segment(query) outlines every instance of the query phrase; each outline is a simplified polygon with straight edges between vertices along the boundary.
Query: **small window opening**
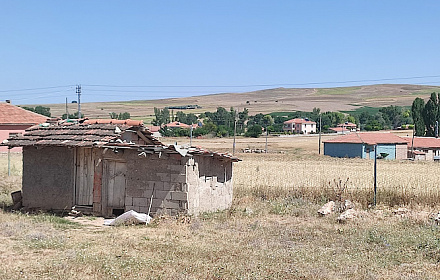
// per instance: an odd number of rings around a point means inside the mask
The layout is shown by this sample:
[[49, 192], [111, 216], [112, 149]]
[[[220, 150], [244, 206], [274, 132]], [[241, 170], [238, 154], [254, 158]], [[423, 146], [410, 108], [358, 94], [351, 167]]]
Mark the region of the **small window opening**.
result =
[[119, 216], [123, 214], [124, 213], [124, 209], [112, 209], [112, 215], [117, 216]]

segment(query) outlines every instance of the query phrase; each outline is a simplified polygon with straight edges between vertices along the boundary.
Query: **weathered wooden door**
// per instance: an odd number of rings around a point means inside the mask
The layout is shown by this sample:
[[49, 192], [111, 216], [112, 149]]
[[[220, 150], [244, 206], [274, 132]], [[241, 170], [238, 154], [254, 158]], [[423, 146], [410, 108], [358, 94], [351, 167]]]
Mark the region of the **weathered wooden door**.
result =
[[78, 148], [76, 154], [76, 173], [75, 204], [79, 205], [83, 205], [92, 206], [93, 202], [93, 183], [94, 173], [93, 154], [91, 148]]
[[111, 215], [114, 209], [123, 210], [125, 207], [125, 199], [126, 177], [126, 164], [125, 162], [110, 160], [104, 160], [103, 181], [103, 185], [105, 192], [107, 215]]

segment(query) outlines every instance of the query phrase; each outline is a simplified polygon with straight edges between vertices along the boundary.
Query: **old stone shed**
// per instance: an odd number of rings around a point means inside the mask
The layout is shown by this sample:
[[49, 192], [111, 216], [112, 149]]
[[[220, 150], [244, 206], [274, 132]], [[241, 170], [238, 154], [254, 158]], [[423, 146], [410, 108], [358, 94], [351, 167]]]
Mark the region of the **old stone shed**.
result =
[[132, 210], [147, 213], [151, 204], [151, 213], [175, 214], [182, 212], [190, 214], [225, 209], [231, 205], [233, 191], [232, 180], [233, 162], [240, 160], [227, 154], [214, 153], [196, 147], [184, 148], [174, 145], [166, 146], [153, 137], [140, 121], [96, 120], [87, 120], [79, 124], [64, 123], [47, 127], [35, 126], [27, 129], [25, 133], [9, 139], [6, 144], [10, 147], [23, 147], [23, 177], [22, 188], [23, 204], [24, 208], [60, 211], [69, 211], [74, 204], [84, 211], [88, 211], [107, 217], [121, 214], [125, 211]]

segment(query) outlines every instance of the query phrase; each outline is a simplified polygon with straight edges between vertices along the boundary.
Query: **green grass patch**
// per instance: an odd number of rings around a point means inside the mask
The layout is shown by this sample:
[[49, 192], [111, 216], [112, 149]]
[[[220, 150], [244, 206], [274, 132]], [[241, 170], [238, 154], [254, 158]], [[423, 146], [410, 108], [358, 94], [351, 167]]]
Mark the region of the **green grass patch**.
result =
[[275, 117], [287, 117], [291, 114], [296, 113], [293, 111], [289, 112], [275, 112], [269, 113], [270, 116]]
[[[359, 116], [361, 113], [365, 112], [369, 114], [369, 115], [373, 115], [377, 114], [382, 107], [377, 107], [363, 106], [353, 110], [340, 111], [340, 112], [348, 114], [355, 116]], [[399, 106], [403, 109], [401, 110], [411, 110], [411, 106]], [[351, 105], [355, 106], [356, 105], [351, 104]]]
[[374, 115], [378, 113], [381, 107], [375, 107], [363, 106], [354, 110], [341, 111], [342, 113], [346, 113], [352, 115], [359, 115], [364, 112], [365, 112], [371, 115]]
[[33, 221], [39, 223], [47, 223], [51, 224], [54, 228], [61, 229], [68, 229], [77, 228], [81, 227], [81, 224], [67, 220], [62, 217], [54, 215], [46, 214], [36, 214], [38, 215], [34, 215], [30, 216]]

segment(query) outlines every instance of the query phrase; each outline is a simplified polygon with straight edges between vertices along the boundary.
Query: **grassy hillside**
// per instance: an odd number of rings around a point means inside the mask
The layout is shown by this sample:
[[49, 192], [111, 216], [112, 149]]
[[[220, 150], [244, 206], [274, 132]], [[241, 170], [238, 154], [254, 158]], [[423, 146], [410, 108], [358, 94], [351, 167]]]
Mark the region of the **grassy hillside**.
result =
[[[350, 111], [363, 106], [370, 107], [379, 107], [391, 105], [409, 106], [416, 97], [428, 98], [431, 92], [440, 91], [440, 87], [436, 86], [406, 85], [384, 84], [364, 86], [328, 88], [304, 88], [300, 89], [290, 88], [278, 88], [242, 93], [228, 93], [178, 98], [114, 102], [82, 103], [82, 112], [89, 118], [108, 118], [110, 112], [129, 112], [133, 119], [142, 119], [147, 123], [153, 119], [153, 107], [163, 108], [167, 106], [179, 106], [191, 104], [197, 104], [203, 108], [186, 110], [186, 112], [200, 113], [207, 111], [213, 111], [219, 106], [227, 108], [233, 107], [241, 110], [246, 107], [251, 114], [276, 112], [281, 111], [287, 112], [292, 111], [310, 111], [315, 107], [321, 108], [322, 111]], [[61, 116], [65, 111], [65, 104], [42, 104], [51, 108], [53, 116]], [[76, 112], [77, 104], [68, 104], [70, 112]], [[85, 90], [84, 95], [88, 94]]]

